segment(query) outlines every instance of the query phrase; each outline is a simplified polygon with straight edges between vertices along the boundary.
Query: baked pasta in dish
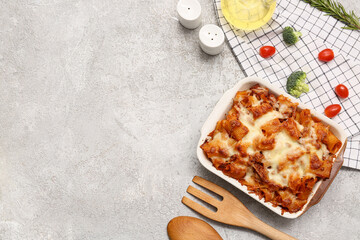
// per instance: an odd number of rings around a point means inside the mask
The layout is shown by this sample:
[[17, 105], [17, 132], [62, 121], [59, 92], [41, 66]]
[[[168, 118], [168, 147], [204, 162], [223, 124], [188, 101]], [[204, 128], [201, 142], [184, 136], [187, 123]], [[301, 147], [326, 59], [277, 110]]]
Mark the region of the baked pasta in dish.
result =
[[237, 180], [243, 185], [247, 186], [248, 191], [257, 195], [264, 200], [282, 208], [282, 213], [286, 212], [295, 213], [303, 208], [316, 182], [321, 179], [329, 178], [336, 152], [341, 148], [342, 142], [329, 130], [329, 126], [325, 125], [316, 118], [311, 116], [309, 109], [297, 109], [298, 104], [293, 102], [283, 95], [277, 97], [266, 88], [257, 84], [246, 91], [238, 91], [234, 99], [232, 107], [224, 120], [218, 121], [214, 131], [210, 133], [201, 147], [216, 169], [221, 170], [224, 174]]

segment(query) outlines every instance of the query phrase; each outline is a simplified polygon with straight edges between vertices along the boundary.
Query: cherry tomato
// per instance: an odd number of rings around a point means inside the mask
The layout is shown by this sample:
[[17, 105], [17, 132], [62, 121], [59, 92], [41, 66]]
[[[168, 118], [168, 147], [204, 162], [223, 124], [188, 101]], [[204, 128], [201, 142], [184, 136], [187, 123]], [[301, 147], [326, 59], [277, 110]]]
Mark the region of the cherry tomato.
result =
[[333, 58], [334, 60], [334, 54], [333, 50], [329, 49], [325, 49], [321, 51], [318, 55], [319, 60], [321, 61], [328, 62], [332, 60]]
[[259, 52], [260, 56], [264, 58], [268, 58], [275, 54], [276, 50], [275, 47], [271, 46], [264, 46], [260, 48]]
[[324, 110], [326, 116], [330, 118], [332, 118], [336, 116], [341, 110], [341, 106], [338, 104], [335, 104], [331, 105], [325, 108], [325, 112]]
[[335, 92], [339, 97], [343, 98], [347, 98], [349, 96], [349, 92], [347, 87], [344, 85], [343, 84], [339, 84], [337, 87], [336, 85]]

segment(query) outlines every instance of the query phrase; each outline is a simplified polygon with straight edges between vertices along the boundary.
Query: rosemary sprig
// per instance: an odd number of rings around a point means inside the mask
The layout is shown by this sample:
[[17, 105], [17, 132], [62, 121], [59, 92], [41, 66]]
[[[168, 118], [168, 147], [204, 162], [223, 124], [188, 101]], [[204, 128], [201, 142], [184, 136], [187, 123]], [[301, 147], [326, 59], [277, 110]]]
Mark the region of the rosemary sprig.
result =
[[359, 20], [360, 18], [355, 15], [354, 11], [347, 12], [343, 6], [339, 3], [333, 0], [302, 0], [307, 3], [308, 3], [319, 10], [325, 12], [327, 16], [328, 15], [329, 15], [346, 24], [347, 26], [342, 28], [346, 29], [355, 30], [360, 30], [360, 24]]

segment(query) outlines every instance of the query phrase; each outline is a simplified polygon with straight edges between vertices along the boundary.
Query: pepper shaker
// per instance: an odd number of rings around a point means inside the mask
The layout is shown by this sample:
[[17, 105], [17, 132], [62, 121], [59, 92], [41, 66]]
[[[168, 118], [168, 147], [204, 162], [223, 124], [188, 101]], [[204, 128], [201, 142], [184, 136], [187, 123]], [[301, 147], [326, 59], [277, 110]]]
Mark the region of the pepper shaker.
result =
[[200, 44], [201, 47], [204, 52], [210, 55], [216, 55], [222, 52], [223, 51], [225, 38], [224, 33], [221, 28], [213, 24], [207, 24], [202, 27], [199, 32], [199, 36]]

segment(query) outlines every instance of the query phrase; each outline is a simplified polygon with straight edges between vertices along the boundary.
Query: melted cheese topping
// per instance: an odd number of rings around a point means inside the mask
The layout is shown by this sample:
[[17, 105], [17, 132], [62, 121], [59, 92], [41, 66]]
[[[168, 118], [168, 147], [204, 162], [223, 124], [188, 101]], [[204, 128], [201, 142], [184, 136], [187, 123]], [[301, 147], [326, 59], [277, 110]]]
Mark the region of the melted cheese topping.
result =
[[230, 156], [237, 154], [238, 152], [231, 142], [230, 143], [230, 138], [229, 138], [225, 136], [220, 132], [219, 132], [215, 134], [213, 138], [213, 141], [216, 141], [220, 143], [218, 145], [222, 147], [220, 148], [227, 150], [229, 154], [229, 158], [225, 160], [227, 160], [231, 157]]
[[[290, 163], [287, 158], [288, 154], [292, 154], [298, 152], [306, 152], [306, 145], [303, 145], [291, 138], [284, 130], [277, 134], [275, 138], [276, 144], [274, 149], [270, 150], [266, 150], [262, 152], [266, 160], [267, 165], [269, 166], [268, 170], [269, 174], [269, 179], [275, 183], [281, 186], [287, 186], [291, 175], [297, 173], [298, 177], [302, 178], [305, 176], [314, 177], [314, 174], [305, 171], [310, 165], [310, 154], [305, 154], [300, 157], [295, 161]], [[317, 153], [320, 160], [323, 156], [323, 149], [319, 149], [316, 153]], [[289, 164], [283, 169], [281, 169], [280, 164]]]
[[298, 149], [302, 149], [301, 145], [295, 141], [283, 130], [276, 135], [275, 139], [276, 143], [275, 148], [271, 150], [267, 150], [262, 152], [268, 165], [272, 168], [268, 169], [269, 173], [269, 179], [282, 186], [285, 186], [290, 173], [286, 171], [279, 175], [279, 165], [287, 160], [287, 155], [297, 150]]
[[240, 115], [239, 119], [249, 130], [248, 134], [246, 134], [242, 140], [243, 143], [252, 143], [255, 138], [263, 135], [262, 133], [261, 126], [274, 119], [283, 117], [281, 113], [277, 111], [271, 111], [263, 115], [255, 120], [254, 119], [252, 115], [245, 107], [241, 106]]
[[[312, 126], [310, 132], [310, 137], [306, 138], [301, 143], [295, 140], [284, 130], [278, 133], [275, 137], [275, 149], [262, 151], [262, 153], [266, 160], [269, 180], [278, 185], [287, 187], [290, 176], [295, 173], [301, 178], [306, 176], [315, 177], [315, 175], [306, 171], [306, 170], [310, 165], [310, 155], [311, 153], [315, 152], [320, 159], [323, 159], [323, 156], [329, 153], [325, 144], [321, 144], [321, 149], [316, 149], [311, 143], [311, 141], [305, 141], [316, 138], [314, 129]], [[249, 130], [248, 134], [241, 140], [242, 144], [247, 144], [251, 145], [247, 149], [247, 154], [252, 155], [256, 153], [252, 143], [253, 143], [255, 138], [263, 136], [261, 126], [276, 118], [284, 118], [282, 114], [278, 111], [271, 111], [254, 120], [252, 115], [244, 106], [240, 106], [240, 111], [239, 118], [240, 122], [246, 126]], [[307, 149], [310, 149], [310, 154], [305, 154], [301, 156], [298, 160], [291, 164], [293, 166], [279, 170], [279, 165], [287, 161], [287, 155], [299, 151], [308, 152]], [[296, 125], [300, 132], [305, 128], [295, 120]], [[250, 179], [252, 172], [248, 172], [246, 176]]]

